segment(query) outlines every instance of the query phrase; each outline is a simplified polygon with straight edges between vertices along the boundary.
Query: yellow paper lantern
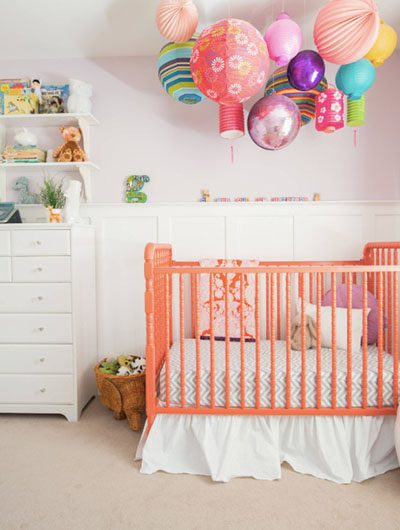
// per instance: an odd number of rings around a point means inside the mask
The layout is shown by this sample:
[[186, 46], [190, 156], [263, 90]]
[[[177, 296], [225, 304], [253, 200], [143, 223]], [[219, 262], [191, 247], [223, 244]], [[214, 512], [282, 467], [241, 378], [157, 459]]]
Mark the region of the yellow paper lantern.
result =
[[397, 36], [396, 32], [393, 27], [387, 24], [381, 19], [380, 22], [379, 33], [377, 38], [373, 46], [365, 57], [370, 60], [375, 67], [381, 66], [392, 54], [396, 48], [397, 44]]

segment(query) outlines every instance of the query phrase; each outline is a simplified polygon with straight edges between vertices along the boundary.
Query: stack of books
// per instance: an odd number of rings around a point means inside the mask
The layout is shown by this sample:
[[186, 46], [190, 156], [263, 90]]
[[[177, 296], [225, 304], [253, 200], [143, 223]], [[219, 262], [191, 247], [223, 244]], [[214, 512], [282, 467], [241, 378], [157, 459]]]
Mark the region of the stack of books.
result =
[[7, 146], [4, 151], [2, 156], [5, 163], [40, 163], [46, 161], [46, 151], [35, 146]]

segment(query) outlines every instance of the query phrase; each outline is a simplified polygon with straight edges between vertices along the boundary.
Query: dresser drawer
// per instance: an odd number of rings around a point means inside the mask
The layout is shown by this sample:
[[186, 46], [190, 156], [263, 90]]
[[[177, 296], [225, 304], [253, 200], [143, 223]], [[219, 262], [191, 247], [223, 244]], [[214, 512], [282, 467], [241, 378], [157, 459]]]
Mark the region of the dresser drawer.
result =
[[0, 257], [0, 282], [10, 282], [11, 280], [11, 258]]
[[67, 230], [52, 230], [16, 230], [12, 232], [12, 253], [16, 256], [37, 256], [70, 255], [70, 232]]
[[29, 314], [24, 314], [18, 315], [14, 314], [10, 315], [0, 314], [0, 343], [44, 343], [72, 343], [72, 324], [71, 315], [61, 314], [39, 314], [35, 315]]
[[70, 284], [65, 283], [59, 284], [43, 284], [39, 283], [33, 284], [0, 284], [0, 313], [71, 313], [71, 289]]
[[8, 256], [11, 254], [10, 237], [10, 232], [8, 231], [0, 231], [0, 256]]
[[36, 373], [41, 374], [55, 373], [60, 374], [73, 374], [73, 351], [71, 345], [0, 345], [0, 374], [18, 374], [23, 373], [28, 374], [32, 374]]
[[71, 266], [69, 257], [17, 257], [12, 259], [12, 273], [14, 282], [67, 282], [71, 281]]
[[41, 403], [45, 404], [58, 403], [73, 403], [74, 399], [74, 390], [73, 377], [68, 375], [0, 375], [0, 403]]

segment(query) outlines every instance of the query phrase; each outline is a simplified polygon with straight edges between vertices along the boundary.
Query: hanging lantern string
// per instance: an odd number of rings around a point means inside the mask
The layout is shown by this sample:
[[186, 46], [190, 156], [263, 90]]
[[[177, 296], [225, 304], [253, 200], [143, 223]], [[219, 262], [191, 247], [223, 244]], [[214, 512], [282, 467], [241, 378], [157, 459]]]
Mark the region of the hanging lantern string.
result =
[[231, 162], [233, 165], [234, 161], [234, 148], [233, 144], [231, 144], [230, 149]]
[[353, 134], [353, 138], [354, 148], [358, 147], [357, 146], [357, 128], [354, 128]]

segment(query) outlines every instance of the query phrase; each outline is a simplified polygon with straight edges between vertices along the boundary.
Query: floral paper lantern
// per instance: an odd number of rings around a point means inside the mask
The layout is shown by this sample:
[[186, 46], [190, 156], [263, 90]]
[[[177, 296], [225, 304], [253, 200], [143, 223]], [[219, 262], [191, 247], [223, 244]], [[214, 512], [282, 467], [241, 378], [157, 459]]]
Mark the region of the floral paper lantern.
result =
[[297, 104], [301, 115], [301, 126], [305, 125], [315, 118], [315, 100], [317, 95], [328, 87], [327, 81], [325, 76], [316, 87], [308, 91], [301, 91], [294, 88], [289, 82], [286, 67], [281, 67], [274, 72], [268, 81], [265, 87], [264, 95], [270, 95], [274, 93], [288, 97]]
[[342, 92], [335, 88], [329, 88], [317, 95], [316, 102], [316, 130], [321, 132], [332, 133], [344, 127], [344, 96]]
[[246, 21], [235, 19], [224, 19], [204, 29], [194, 46], [190, 62], [193, 79], [200, 91], [210, 99], [220, 103], [220, 132], [223, 137], [230, 138], [236, 138], [244, 134], [244, 124], [242, 103], [258, 92], [265, 81], [268, 69], [269, 59], [266, 45], [261, 35], [256, 28]]
[[264, 35], [264, 39], [267, 45], [270, 58], [274, 60], [279, 67], [287, 65], [292, 58], [299, 52], [302, 42], [302, 35], [301, 30], [298, 24], [292, 20], [286, 12], [283, 12], [277, 17], [275, 22], [271, 24]]
[[360, 59], [370, 50], [378, 36], [379, 28], [379, 17], [377, 7], [374, 0], [331, 0], [319, 11], [314, 28], [314, 40], [319, 53], [323, 59], [333, 63], [342, 65], [351, 63]]
[[184, 43], [170, 43], [166, 45], [161, 49], [157, 63], [159, 79], [166, 92], [177, 101], [187, 104], [195, 104], [202, 101], [206, 98], [195, 85], [190, 70], [190, 58], [196, 39], [194, 38]]
[[198, 13], [195, 4], [190, 0], [162, 0], [157, 8], [156, 19], [157, 25], [160, 32], [166, 39], [173, 42], [180, 43], [188, 41], [195, 33], [198, 21]]

